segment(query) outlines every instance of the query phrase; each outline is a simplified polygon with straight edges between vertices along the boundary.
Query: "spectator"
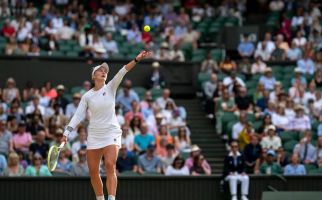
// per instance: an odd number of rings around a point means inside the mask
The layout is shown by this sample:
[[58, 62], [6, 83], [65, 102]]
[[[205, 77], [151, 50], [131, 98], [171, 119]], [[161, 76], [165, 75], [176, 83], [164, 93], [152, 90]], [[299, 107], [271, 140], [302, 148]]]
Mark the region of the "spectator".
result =
[[155, 146], [150, 144], [151, 145], [148, 145], [146, 153], [140, 156], [138, 160], [138, 173], [142, 175], [148, 172], [149, 173], [161, 173], [161, 161], [159, 157], [154, 154], [155, 150]]
[[244, 128], [245, 128], [247, 123], [246, 114], [245, 112], [241, 112], [239, 116], [239, 122], [235, 123], [232, 128], [232, 134], [231, 136], [233, 140], [237, 140], [239, 136], [239, 135]]
[[169, 134], [167, 128], [167, 126], [163, 125], [164, 126], [160, 126], [159, 130], [159, 134], [155, 137], [156, 149], [156, 153], [159, 157], [163, 157], [167, 155], [166, 148], [167, 144], [174, 144], [173, 139]]
[[226, 56], [224, 60], [221, 62], [219, 66], [222, 71], [223, 72], [227, 74], [229, 74], [233, 71], [237, 70], [237, 66], [235, 62], [232, 60], [231, 59], [229, 56]]
[[311, 128], [310, 120], [308, 116], [304, 115], [304, 107], [300, 105], [297, 105], [294, 110], [295, 110], [296, 114], [296, 116], [290, 120], [289, 129], [297, 131], [301, 131], [310, 130]]
[[40, 90], [45, 91], [45, 96], [49, 98], [49, 99], [53, 99], [57, 97], [57, 93], [56, 89], [52, 87], [52, 83], [50, 81], [46, 81], [44, 84], [43, 88]]
[[4, 155], [0, 154], [0, 176], [3, 176], [3, 174], [7, 167], [7, 163], [6, 158]]
[[191, 142], [190, 138], [187, 134], [186, 128], [182, 126], [178, 128], [178, 132], [176, 136], [174, 138], [176, 150], [177, 149], [180, 151], [178, 152], [183, 152], [190, 151], [191, 146]]
[[132, 44], [140, 43], [142, 41], [141, 32], [140, 32], [135, 24], [133, 24], [131, 28], [127, 33], [127, 41]]
[[255, 49], [254, 44], [249, 40], [249, 36], [248, 34], [244, 34], [243, 38], [243, 42], [242, 40], [241, 42], [238, 46], [238, 50], [239, 54], [242, 58], [248, 58], [252, 57], [253, 54]]
[[302, 33], [300, 30], [296, 32], [296, 37], [293, 39], [292, 44], [293, 42], [295, 43], [297, 47], [302, 48], [304, 47], [307, 41], [305, 37], [303, 37]]
[[119, 52], [118, 47], [118, 45], [114, 39], [113, 41], [112, 35], [111, 33], [107, 33], [105, 38], [104, 38], [102, 42], [104, 47], [106, 50], [109, 56], [112, 56], [118, 53]]
[[45, 50], [49, 52], [59, 51], [57, 50], [59, 50], [59, 46], [57, 41], [54, 35], [49, 35], [48, 37], [48, 41], [45, 45]]
[[169, 102], [173, 102], [174, 104], [174, 101], [170, 96], [171, 93], [169, 89], [165, 88], [163, 91], [162, 96], [157, 98], [156, 101], [157, 106], [161, 109], [165, 109], [166, 103]]
[[203, 86], [203, 90], [205, 97], [206, 103], [205, 107], [206, 111], [210, 118], [213, 118], [214, 108], [214, 104], [213, 100], [215, 95], [215, 93], [218, 89], [217, 76], [215, 73], [212, 73], [209, 81], [205, 82], [205, 83]]
[[267, 136], [263, 137], [261, 144], [262, 148], [269, 149], [271, 149], [275, 151], [280, 147], [281, 147], [281, 141], [280, 137], [276, 135], [276, 129], [274, 125], [269, 125], [266, 131], [267, 132]]
[[231, 94], [234, 92], [236, 93], [238, 91], [238, 87], [245, 87], [245, 83], [244, 82], [241, 78], [237, 77], [237, 72], [235, 71], [231, 71], [229, 77], [225, 77], [223, 81], [223, 84], [228, 90]]
[[2, 35], [6, 38], [15, 38], [16, 36], [16, 31], [14, 27], [10, 24], [10, 19], [6, 19], [3, 26], [1, 31], [1, 35]]
[[195, 176], [198, 175], [210, 175], [211, 173], [211, 168], [208, 168], [208, 166], [203, 164], [204, 162], [204, 156], [202, 155], [198, 155], [200, 156], [195, 157], [193, 163], [193, 165], [190, 170], [191, 171], [191, 175]]
[[10, 152], [8, 156], [8, 165], [4, 172], [3, 176], [11, 176], [9, 177], [18, 176], [23, 176], [24, 174], [24, 169], [20, 163], [19, 161], [19, 157], [17, 153], [13, 152]]
[[44, 160], [47, 156], [47, 154], [49, 150], [49, 146], [45, 141], [45, 132], [43, 131], [39, 131], [36, 136], [34, 142], [30, 145], [29, 150], [29, 159], [32, 160], [34, 154], [39, 153], [43, 158]]
[[69, 154], [66, 149], [67, 148], [65, 148], [61, 150], [59, 156], [59, 160], [58, 158], [56, 170], [57, 171], [65, 173], [70, 173], [72, 167], [72, 163], [68, 158], [68, 154]]
[[159, 50], [157, 50], [157, 52], [155, 54], [155, 59], [158, 60], [166, 60], [168, 61], [172, 59], [171, 50], [170, 52], [169, 46], [167, 42], [162, 42]]
[[4, 109], [4, 106], [0, 104], [0, 120], [6, 121], [8, 116], [7, 115]]
[[185, 44], [192, 44], [193, 49], [197, 49], [198, 47], [198, 43], [197, 43], [200, 36], [200, 33], [194, 30], [193, 29], [191, 25], [188, 25], [187, 32], [183, 34], [182, 39], [182, 43]]
[[74, 94], [73, 95], [73, 102], [68, 104], [66, 108], [66, 112], [65, 116], [69, 119], [71, 119], [71, 118], [74, 114], [76, 112], [76, 108], [77, 108], [80, 102], [81, 97], [80, 93], [76, 93]]
[[298, 7], [296, 11], [296, 16], [295, 14], [292, 18], [292, 27], [297, 28], [297, 27], [302, 25], [304, 21], [304, 15], [303, 17], [304, 12], [303, 14], [304, 11], [302, 7]]
[[18, 49], [18, 45], [15, 38], [14, 37], [10, 37], [5, 47], [5, 55], [12, 55], [17, 53]]
[[134, 135], [129, 133], [129, 126], [127, 124], [123, 124], [121, 128], [122, 128], [122, 144], [124, 144], [127, 150], [127, 151], [132, 152], [134, 149]]
[[82, 148], [77, 151], [78, 156], [78, 161], [77, 163], [73, 163], [70, 170], [70, 174], [74, 176], [87, 176], [89, 175], [89, 171], [87, 163], [86, 151], [84, 148]]
[[270, 32], [266, 32], [265, 35], [264, 40], [258, 43], [257, 45], [257, 49], [262, 49], [263, 47], [264, 44], [265, 46], [264, 50], [265, 49], [270, 55], [274, 50], [275, 48], [275, 44], [272, 40], [272, 37]]
[[[255, 59], [256, 57], [260, 57], [264, 60], [262, 61], [269, 61], [271, 57], [271, 52], [269, 52], [269, 49], [267, 47], [268, 43], [264, 42], [266, 41], [259, 43], [260, 46], [257, 46], [257, 48], [254, 54]], [[275, 45], [273, 42], [274, 46], [274, 50], [275, 49]]]
[[2, 120], [0, 120], [0, 154], [7, 156], [10, 153], [8, 152], [12, 152], [13, 150], [12, 133], [8, 131], [6, 121]]
[[177, 155], [176, 150], [175, 152], [175, 148], [173, 144], [166, 144], [165, 148], [166, 150], [166, 152], [164, 156], [160, 157], [160, 158], [162, 162], [162, 169], [163, 173], [165, 173], [167, 168], [169, 167], [167, 166], [171, 166], [171, 165], [174, 161], [174, 160]]
[[58, 34], [58, 38], [61, 40], [65, 40], [65, 41], [73, 39], [75, 32], [75, 31], [69, 24], [67, 20], [64, 20], [64, 25], [58, 29], [57, 34]]
[[271, 56], [271, 60], [274, 61], [284, 61], [286, 58], [286, 54], [288, 50], [288, 45], [285, 41], [284, 43], [284, 39], [282, 35], [277, 35], [276, 46], [276, 47], [272, 53]]
[[238, 92], [238, 93], [235, 98], [235, 102], [239, 111], [246, 111], [251, 110], [253, 103], [253, 102], [252, 98], [247, 95], [247, 92], [245, 87], [239, 87]]
[[[265, 111], [268, 107], [269, 102], [274, 102], [270, 100], [269, 97], [269, 92], [270, 91], [264, 90], [262, 96], [257, 100], [256, 105], [257, 106], [256, 109], [260, 109], [259, 113], [260, 112], [261, 112]], [[262, 85], [262, 86], [259, 87], [263, 87], [263, 90], [264, 88], [265, 87], [260, 83], [258, 84]]]
[[153, 71], [150, 78], [149, 79], [149, 84], [148, 82], [149, 88], [153, 88], [158, 89], [163, 88], [165, 85], [165, 80], [163, 75], [160, 70], [160, 66], [159, 62], [153, 62], [152, 65]]
[[299, 164], [299, 156], [297, 154], [293, 154], [291, 158], [291, 163], [286, 166], [284, 170], [284, 175], [306, 175], [306, 170], [304, 166], [305, 165]]
[[[201, 149], [196, 145], [192, 145], [190, 155], [190, 157], [186, 160], [185, 165], [188, 167], [189, 171], [190, 171], [193, 166], [194, 162], [195, 159], [201, 155]], [[208, 163], [204, 158], [203, 161], [201, 165], [208, 169], [211, 169], [209, 164]]]
[[242, 152], [244, 149], [245, 145], [249, 144], [251, 140], [252, 136], [254, 136], [255, 135], [254, 130], [252, 126], [252, 123], [251, 122], [247, 122], [245, 127], [243, 129], [239, 134], [238, 140], [239, 146], [239, 148]]
[[[134, 138], [134, 144], [136, 151], [140, 152], [145, 151], [148, 147], [150, 145], [154, 145], [155, 141], [154, 137], [149, 133], [147, 131], [147, 126], [144, 122], [141, 126], [141, 134], [136, 135]], [[154, 150], [153, 148], [153, 152], [154, 154]]]
[[31, 114], [35, 112], [35, 110], [39, 110], [42, 116], [43, 115], [44, 117], [45, 113], [45, 107], [41, 105], [40, 104], [40, 97], [38, 96], [33, 96], [32, 100], [32, 104], [30, 104], [30, 105], [26, 107], [25, 113], [27, 114]]
[[215, 73], [219, 71], [219, 68], [217, 62], [212, 57], [211, 52], [208, 52], [205, 59], [202, 63], [201, 65], [201, 69], [200, 72], [206, 73], [210, 74]]
[[259, 82], [264, 85], [265, 90], [273, 90], [274, 88], [274, 86], [276, 82], [276, 80], [272, 73], [272, 69], [268, 67], [264, 72], [264, 75], [261, 76]]
[[128, 151], [125, 144], [122, 144], [121, 148], [120, 149], [120, 154], [117, 160], [116, 164], [116, 168], [119, 173], [122, 173], [127, 171], [131, 171], [135, 173], [138, 171], [137, 161], [134, 154], [132, 152]]
[[80, 56], [88, 57], [92, 57], [93, 55], [91, 51], [92, 51], [93, 43], [93, 36], [91, 27], [87, 26], [85, 27], [84, 28], [84, 32], [80, 34], [79, 39], [79, 44], [82, 48], [83, 49], [81, 53], [80, 51]]
[[322, 138], [320, 135], [317, 140], [316, 151], [316, 160], [318, 165], [321, 164], [322, 156]]
[[271, 11], [275, 12], [279, 12], [283, 10], [284, 8], [284, 2], [281, 0], [273, 0], [269, 3], [269, 7]]
[[6, 88], [3, 89], [2, 96], [2, 100], [7, 103], [10, 104], [13, 99], [18, 98], [19, 100], [21, 99], [20, 96], [19, 90], [16, 86], [15, 80], [13, 78], [9, 78], [7, 79]]
[[66, 108], [66, 107], [69, 103], [68, 99], [64, 96], [65, 88], [63, 85], [58, 85], [57, 88], [57, 98], [56, 96], [55, 101], [60, 107], [61, 108], [62, 108], [65, 114]]
[[311, 135], [310, 131], [305, 131], [303, 136], [300, 141], [294, 148], [293, 153], [298, 154], [299, 154], [299, 156], [301, 163], [306, 164], [314, 164], [316, 161], [316, 149], [311, 143]]
[[22, 152], [26, 155], [28, 155], [29, 151], [29, 146], [30, 146], [32, 142], [32, 138], [30, 133], [26, 132], [26, 123], [22, 121], [23, 122], [20, 122], [18, 127], [18, 131], [17, 133], [13, 135], [13, 143], [14, 149]]
[[291, 46], [292, 47], [288, 50], [287, 57], [290, 61], [295, 61], [299, 60], [302, 56], [302, 52], [300, 48], [297, 45], [295, 41], [292, 41]]
[[288, 130], [288, 126], [290, 121], [288, 117], [285, 114], [285, 106], [283, 104], [279, 104], [277, 108], [277, 109], [276, 113], [273, 113], [272, 116], [272, 121], [273, 125], [277, 128], [278, 132]]
[[245, 162], [244, 158], [240, 152], [238, 150], [238, 144], [236, 141], [232, 141], [230, 147], [231, 145], [231, 150], [227, 156], [225, 156], [224, 163], [224, 167], [223, 174], [224, 180], [229, 182], [230, 193], [232, 197], [232, 200], [237, 200], [237, 186], [240, 181], [241, 183], [241, 190], [242, 200], [246, 200], [249, 198], [247, 198], [249, 187], [249, 178], [247, 174], [245, 172]]
[[88, 91], [91, 89], [91, 83], [88, 81], [84, 81], [83, 83], [83, 87], [80, 91], [79, 93], [82, 95], [83, 95]]
[[244, 147], [243, 156], [244, 154], [245, 162], [245, 172], [251, 174], [255, 173], [254, 172], [254, 169], [256, 162], [257, 159], [259, 159], [262, 151], [262, 149], [259, 143], [259, 139], [257, 135], [253, 135], [251, 138], [251, 142]]
[[133, 116], [140, 118], [141, 122], [144, 119], [142, 113], [140, 111], [139, 102], [138, 102], [134, 100], [134, 101], [131, 102], [131, 110], [124, 115], [125, 121], [129, 122], [135, 117]]
[[123, 113], [125, 114], [131, 110], [131, 103], [132, 101], [136, 101], [139, 102], [139, 98], [137, 94], [134, 90], [130, 89], [132, 88], [132, 82], [129, 80], [125, 80], [123, 84], [123, 90], [118, 93], [117, 98], [117, 103], [120, 103], [122, 106]]
[[74, 158], [77, 157], [78, 152], [81, 148], [82, 149], [86, 150], [87, 144], [87, 135], [86, 128], [82, 126], [79, 126], [77, 130], [78, 136], [76, 140], [74, 140], [71, 148], [71, 152]]
[[171, 54], [171, 60], [174, 61], [183, 62], [185, 61], [185, 57], [183, 51], [180, 49], [178, 44], [177, 44], [175, 45], [174, 45], [172, 53], [171, 51], [172, 56]]
[[276, 161], [283, 169], [287, 164], [288, 166], [289, 162], [287, 154], [285, 152], [283, 147], [279, 147], [277, 151], [277, 161]]
[[184, 162], [185, 163], [184, 159], [180, 156], [176, 156], [172, 163], [172, 165], [170, 165], [166, 168], [165, 175], [168, 176], [180, 176], [189, 175], [189, 169], [185, 166]]
[[46, 165], [43, 165], [43, 158], [41, 154], [37, 153], [35, 153], [32, 157], [32, 164], [27, 167], [25, 173], [26, 176], [52, 176]]
[[307, 53], [304, 53], [304, 57], [301, 59], [297, 61], [297, 66], [301, 71], [304, 75], [305, 74], [313, 75], [315, 70], [315, 66], [313, 60], [309, 57]]
[[291, 82], [293, 86], [296, 82], [300, 83], [299, 86], [302, 87], [302, 86], [306, 87], [307, 83], [306, 78], [302, 75], [302, 71], [298, 68], [295, 68], [294, 70], [294, 74], [295, 74], [291, 81]]
[[266, 159], [262, 164], [260, 167], [260, 173], [264, 175], [277, 175], [282, 173], [282, 170], [279, 164], [275, 162], [274, 163], [274, 159], [276, 155], [276, 154], [273, 149], [269, 150], [268, 150]]
[[261, 56], [257, 56], [256, 58], [256, 62], [252, 64], [251, 69], [251, 73], [254, 74], [259, 74], [257, 73], [261, 74], [265, 72], [267, 66], [266, 63], [264, 63]]

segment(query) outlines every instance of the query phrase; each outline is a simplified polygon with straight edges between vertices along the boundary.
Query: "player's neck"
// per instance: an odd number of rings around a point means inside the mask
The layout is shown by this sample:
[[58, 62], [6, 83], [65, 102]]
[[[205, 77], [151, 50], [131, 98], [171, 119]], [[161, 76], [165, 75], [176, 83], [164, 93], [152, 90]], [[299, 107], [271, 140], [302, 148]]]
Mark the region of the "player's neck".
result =
[[99, 90], [104, 86], [105, 82], [103, 81], [95, 81], [95, 83], [94, 90], [97, 91]]

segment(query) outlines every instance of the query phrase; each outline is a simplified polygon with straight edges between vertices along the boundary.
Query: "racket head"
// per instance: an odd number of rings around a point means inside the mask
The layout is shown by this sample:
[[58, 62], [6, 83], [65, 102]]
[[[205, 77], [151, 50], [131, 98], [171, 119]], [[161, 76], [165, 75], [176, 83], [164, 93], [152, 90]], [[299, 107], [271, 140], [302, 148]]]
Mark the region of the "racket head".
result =
[[49, 149], [49, 151], [47, 159], [47, 164], [48, 168], [50, 171], [54, 171], [57, 165], [57, 163], [59, 156], [60, 148], [55, 145], [53, 146]]

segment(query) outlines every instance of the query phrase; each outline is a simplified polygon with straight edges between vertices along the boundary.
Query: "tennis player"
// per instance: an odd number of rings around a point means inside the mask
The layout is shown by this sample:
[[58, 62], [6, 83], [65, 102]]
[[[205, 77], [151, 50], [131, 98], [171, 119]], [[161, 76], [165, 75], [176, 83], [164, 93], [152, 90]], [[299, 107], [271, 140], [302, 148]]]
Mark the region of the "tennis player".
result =
[[109, 70], [108, 64], [104, 63], [92, 69], [92, 78], [95, 84], [94, 87], [83, 95], [75, 113], [65, 130], [64, 135], [61, 142], [67, 142], [67, 138], [69, 134], [85, 117], [87, 109], [90, 111], [91, 115], [88, 129], [87, 148], [87, 159], [91, 181], [97, 200], [104, 200], [103, 186], [99, 171], [100, 162], [103, 155], [104, 157], [106, 170], [106, 182], [108, 194], [108, 200], [115, 200], [117, 185], [116, 169], [115, 168], [119, 149], [121, 146], [121, 138], [122, 132], [115, 113], [115, 98], [117, 89], [125, 74], [133, 68], [137, 63], [151, 54], [149, 51], [143, 51], [132, 61], [119, 70], [112, 80], [105, 84]]

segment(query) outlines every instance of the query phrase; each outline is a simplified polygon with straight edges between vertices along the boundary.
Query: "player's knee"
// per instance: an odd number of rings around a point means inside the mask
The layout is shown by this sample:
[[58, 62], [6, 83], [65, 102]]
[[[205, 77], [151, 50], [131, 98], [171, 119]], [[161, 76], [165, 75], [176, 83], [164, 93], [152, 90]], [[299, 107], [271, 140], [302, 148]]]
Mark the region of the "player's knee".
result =
[[116, 164], [114, 160], [107, 159], [106, 161], [105, 159], [105, 164], [106, 172], [109, 173], [115, 173], [115, 170]]
[[99, 168], [89, 168], [89, 173], [91, 177], [98, 176], [99, 176]]

